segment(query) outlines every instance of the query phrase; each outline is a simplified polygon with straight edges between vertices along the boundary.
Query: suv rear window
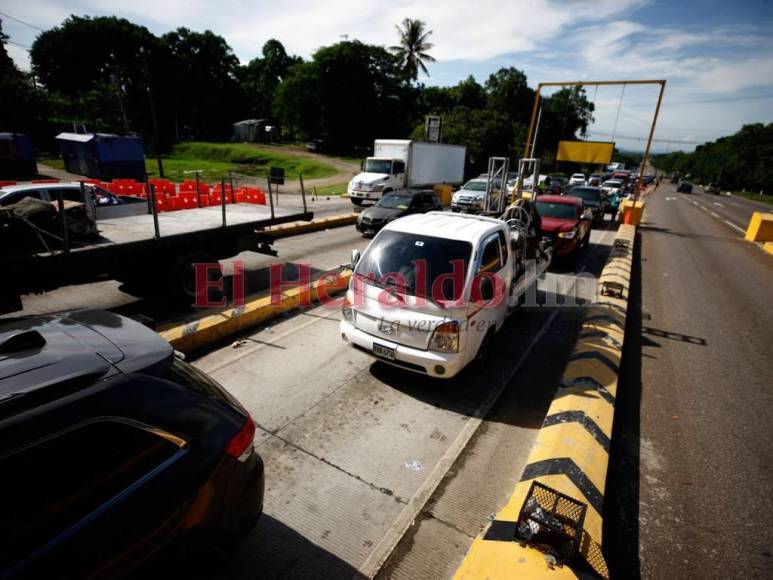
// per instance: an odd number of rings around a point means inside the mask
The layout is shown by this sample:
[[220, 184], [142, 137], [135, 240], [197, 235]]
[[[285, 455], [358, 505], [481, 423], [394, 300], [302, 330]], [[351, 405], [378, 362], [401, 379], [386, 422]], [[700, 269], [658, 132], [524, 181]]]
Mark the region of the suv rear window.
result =
[[0, 554], [0, 569], [4, 569], [52, 540], [126, 490], [179, 451], [184, 442], [167, 438], [144, 426], [119, 420], [99, 420], [78, 425], [0, 458], [0, 535], [4, 546]]
[[225, 402], [229, 405], [243, 410], [243, 406], [233, 397], [218, 383], [210, 377], [192, 365], [174, 356], [172, 363], [161, 377], [165, 379], [188, 388], [203, 395]]

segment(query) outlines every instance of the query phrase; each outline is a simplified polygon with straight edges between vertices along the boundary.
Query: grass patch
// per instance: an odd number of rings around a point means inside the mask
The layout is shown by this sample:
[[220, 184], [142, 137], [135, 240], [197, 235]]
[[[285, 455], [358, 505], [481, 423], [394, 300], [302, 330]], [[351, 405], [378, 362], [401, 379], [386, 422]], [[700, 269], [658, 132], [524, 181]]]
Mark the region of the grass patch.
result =
[[746, 198], [747, 199], [764, 203], [773, 205], [773, 195], [759, 195], [759, 193], [750, 192], [742, 191], [734, 191], [733, 195]]
[[65, 169], [64, 165], [64, 161], [60, 158], [40, 158], [36, 161], [39, 163], [55, 169], [63, 170]]
[[[316, 188], [317, 195], [322, 196], [339, 196], [346, 193], [347, 191], [348, 182], [342, 182], [344, 183], [335, 184]], [[307, 190], [307, 194], [312, 194], [314, 190], [310, 186]]]
[[[286, 180], [296, 180], [301, 173], [305, 179], [311, 179], [329, 177], [339, 172], [334, 166], [312, 159], [296, 156], [291, 153], [258, 147], [244, 143], [227, 143], [185, 142], [175, 146], [171, 153], [162, 157], [165, 177], [176, 182], [195, 178], [194, 173], [185, 173], [195, 170], [204, 170], [201, 180], [211, 183], [227, 177], [229, 170], [235, 173], [255, 177], [267, 177], [271, 167], [284, 168]], [[152, 177], [158, 177], [158, 167], [156, 158], [145, 158], [146, 172]], [[40, 163], [56, 169], [64, 169], [64, 164], [60, 157], [52, 159], [41, 159]]]
[[268, 177], [270, 167], [279, 167], [284, 169], [286, 179], [295, 180], [302, 174], [307, 179], [330, 177], [338, 172], [335, 167], [315, 160], [297, 156], [281, 151], [261, 148], [245, 143], [221, 143], [187, 142], [176, 145], [167, 159], [181, 167], [187, 164], [186, 169], [203, 169], [207, 171], [207, 179], [210, 173], [217, 179], [227, 174], [229, 169], [242, 174], [259, 177]]

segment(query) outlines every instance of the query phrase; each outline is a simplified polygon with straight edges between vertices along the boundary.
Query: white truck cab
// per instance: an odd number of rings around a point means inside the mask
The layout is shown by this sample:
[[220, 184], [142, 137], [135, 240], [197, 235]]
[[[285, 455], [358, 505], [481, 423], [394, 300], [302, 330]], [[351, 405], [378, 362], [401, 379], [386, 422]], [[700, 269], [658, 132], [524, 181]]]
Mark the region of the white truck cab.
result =
[[514, 253], [510, 248], [511, 233], [505, 221], [482, 216], [432, 212], [404, 217], [384, 226], [361, 256], [353, 251], [353, 274], [344, 300], [340, 330], [342, 339], [353, 347], [390, 364], [429, 376], [447, 378], [453, 377], [476, 358], [484, 358], [493, 345], [494, 335], [504, 322], [509, 311], [512, 285], [516, 271]]

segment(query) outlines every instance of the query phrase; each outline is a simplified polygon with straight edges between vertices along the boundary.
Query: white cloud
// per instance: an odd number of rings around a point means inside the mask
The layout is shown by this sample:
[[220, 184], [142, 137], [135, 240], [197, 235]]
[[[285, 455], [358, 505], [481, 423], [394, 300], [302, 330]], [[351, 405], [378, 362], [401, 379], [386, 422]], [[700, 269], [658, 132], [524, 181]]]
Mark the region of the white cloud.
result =
[[343, 35], [371, 43], [389, 45], [396, 41], [395, 25], [407, 17], [423, 19], [433, 31], [434, 57], [445, 60], [486, 60], [502, 55], [532, 50], [541, 43], [560, 37], [569, 29], [584, 24], [603, 21], [627, 13], [644, 4], [647, 0], [595, 0], [591, 2], [575, 0], [512, 0], [506, 3], [499, 0], [427, 0], [419, 1], [397, 0], [390, 3], [358, 0], [296, 0], [256, 2], [252, 0], [227, 0], [215, 3], [205, 0], [136, 0], [127, 3], [122, 0], [82, 0], [69, 6], [57, 0], [39, 0], [15, 7], [13, 15], [46, 28], [57, 24], [70, 13], [93, 15], [115, 14], [145, 24], [157, 34], [183, 25], [197, 30], [208, 28], [224, 36], [242, 61], [257, 56], [264, 41], [276, 37], [292, 52], [307, 57], [319, 47], [336, 41]]

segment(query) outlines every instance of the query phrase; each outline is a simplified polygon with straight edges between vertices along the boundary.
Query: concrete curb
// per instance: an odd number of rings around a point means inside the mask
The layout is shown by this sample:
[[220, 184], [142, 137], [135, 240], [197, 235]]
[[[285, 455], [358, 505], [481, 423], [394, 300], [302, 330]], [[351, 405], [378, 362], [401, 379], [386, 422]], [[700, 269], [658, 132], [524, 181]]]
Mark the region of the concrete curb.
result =
[[[612, 250], [600, 277], [596, 304], [590, 310], [581, 328], [577, 343], [527, 461], [525, 469], [507, 504], [474, 542], [455, 575], [456, 579], [552, 578], [575, 578], [594, 574], [607, 579], [609, 574], [601, 549], [604, 499], [619, 369], [621, 364], [636, 228], [630, 225], [620, 225]], [[573, 566], [557, 566], [543, 553], [518, 542], [515, 537], [516, 523], [533, 481], [538, 481], [587, 505], [578, 555]]]
[[281, 238], [315, 231], [319, 231], [354, 224], [357, 218], [357, 214], [352, 213], [341, 215], [315, 218], [308, 222], [300, 221], [268, 227], [263, 230], [264, 232], [272, 235], [272, 237]]
[[310, 288], [293, 287], [281, 293], [281, 297], [273, 302], [271, 296], [265, 296], [247, 302], [241, 306], [236, 306], [185, 324], [170, 325], [158, 331], [159, 335], [170, 343], [175, 349], [185, 352], [200, 348], [300, 307], [319, 303], [346, 290], [351, 274], [351, 270], [341, 273], [335, 272], [324, 275], [311, 284]]

